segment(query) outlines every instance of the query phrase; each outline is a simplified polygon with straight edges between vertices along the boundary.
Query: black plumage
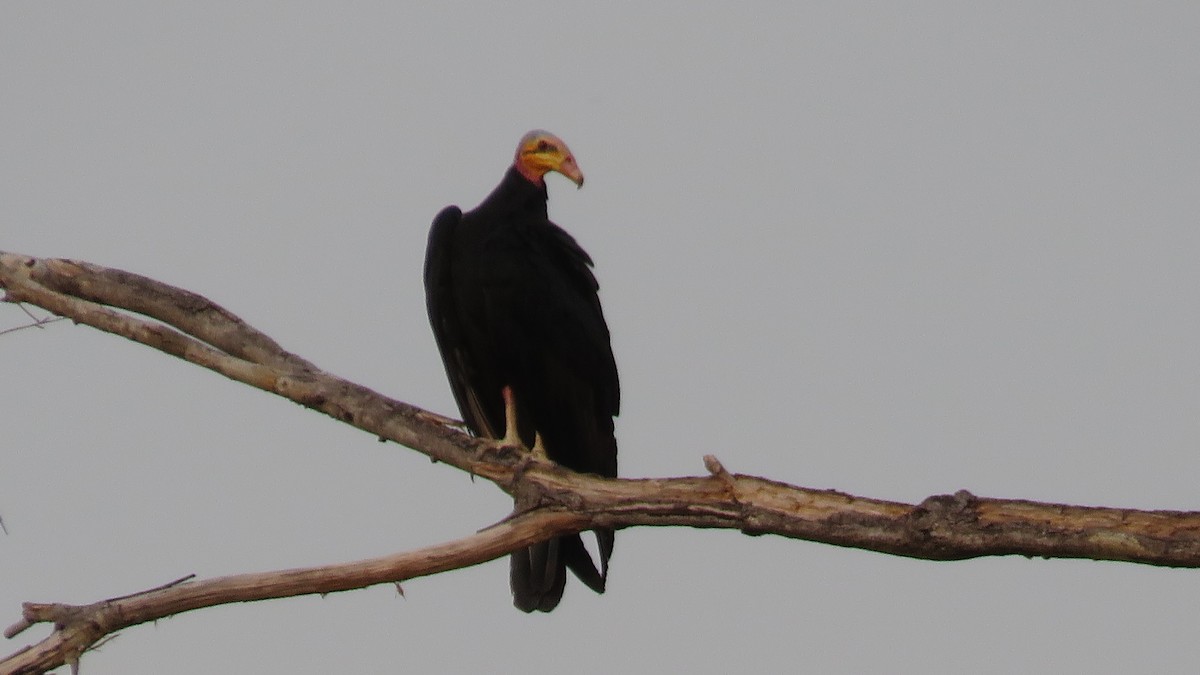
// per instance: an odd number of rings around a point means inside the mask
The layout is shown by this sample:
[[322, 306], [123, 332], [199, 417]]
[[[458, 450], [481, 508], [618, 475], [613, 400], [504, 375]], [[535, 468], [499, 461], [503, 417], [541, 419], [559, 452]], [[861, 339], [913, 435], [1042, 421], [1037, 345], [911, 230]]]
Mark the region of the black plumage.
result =
[[[477, 435], [497, 439], [506, 436], [506, 395], [514, 403], [519, 441], [529, 449], [539, 444], [550, 459], [573, 470], [612, 477], [618, 473], [614, 421], [619, 409], [619, 381], [590, 258], [573, 237], [547, 218], [545, 172], [557, 171], [581, 185], [584, 179], [564, 142], [545, 132], [531, 132], [521, 140], [514, 163], [496, 189], [474, 209], [465, 213], [453, 205], [437, 215], [430, 232], [425, 263], [425, 284], [429, 317], [458, 407], [468, 427]], [[603, 592], [614, 538], [613, 530], [596, 530], [600, 559], [599, 570], [577, 535], [562, 537], [513, 554], [511, 561], [511, 582], [515, 605], [524, 611], [550, 611], [560, 602], [568, 568], [595, 592]]]

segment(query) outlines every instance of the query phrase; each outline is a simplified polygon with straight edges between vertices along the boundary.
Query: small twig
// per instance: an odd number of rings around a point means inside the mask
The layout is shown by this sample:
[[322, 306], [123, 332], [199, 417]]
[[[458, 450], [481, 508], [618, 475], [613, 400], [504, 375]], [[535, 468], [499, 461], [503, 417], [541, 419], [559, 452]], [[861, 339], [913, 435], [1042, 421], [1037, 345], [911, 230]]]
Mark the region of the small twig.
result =
[[5, 629], [3, 634], [5, 638], [10, 639], [18, 635], [32, 626], [33, 622], [29, 618], [22, 617], [22, 618]]
[[193, 579], [197, 576], [194, 572], [156, 587], [108, 599], [104, 602], [110, 602], [134, 597], [155, 592], [176, 586]]
[[729, 473], [718, 459], [713, 455], [710, 454], [703, 457], [703, 461], [706, 469], [710, 474], [724, 482], [732, 491], [736, 479]]
[[[745, 506], [738, 497], [738, 481], [727, 469], [715, 455], [704, 455], [704, 468], [716, 479], [725, 485], [725, 490], [733, 503], [737, 503], [739, 507]], [[742, 513], [743, 518], [746, 518], [746, 514]]]
[[11, 328], [0, 330], [0, 335], [2, 335], [30, 328], [37, 328], [42, 329], [49, 324], [65, 320], [67, 317], [60, 316], [56, 317], [51, 316], [40, 318], [35, 316], [23, 305], [18, 303], [18, 307], [33, 320], [33, 323], [23, 325]]

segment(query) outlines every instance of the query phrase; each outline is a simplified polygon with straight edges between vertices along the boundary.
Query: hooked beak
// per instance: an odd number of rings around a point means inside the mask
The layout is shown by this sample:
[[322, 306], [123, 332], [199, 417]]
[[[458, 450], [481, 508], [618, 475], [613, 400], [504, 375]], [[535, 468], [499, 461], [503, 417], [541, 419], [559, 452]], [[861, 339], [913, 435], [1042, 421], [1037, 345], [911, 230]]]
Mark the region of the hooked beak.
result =
[[573, 155], [567, 155], [556, 169], [562, 174], [576, 184], [578, 189], [584, 185], [584, 176], [579, 168]]

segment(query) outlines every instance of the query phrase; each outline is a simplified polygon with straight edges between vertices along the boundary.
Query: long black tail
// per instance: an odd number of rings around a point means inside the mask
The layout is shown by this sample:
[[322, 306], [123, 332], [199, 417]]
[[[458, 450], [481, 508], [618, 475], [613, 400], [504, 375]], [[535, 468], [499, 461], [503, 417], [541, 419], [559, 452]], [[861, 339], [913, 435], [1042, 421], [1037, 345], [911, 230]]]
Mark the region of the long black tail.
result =
[[566, 581], [566, 570], [570, 569], [584, 584], [597, 593], [603, 593], [605, 589], [608, 563], [612, 553], [615, 537], [612, 529], [595, 530], [600, 554], [600, 566], [598, 571], [579, 534], [557, 538], [511, 554], [510, 579], [515, 606], [525, 612], [539, 611], [548, 612], [554, 609], [561, 599]]

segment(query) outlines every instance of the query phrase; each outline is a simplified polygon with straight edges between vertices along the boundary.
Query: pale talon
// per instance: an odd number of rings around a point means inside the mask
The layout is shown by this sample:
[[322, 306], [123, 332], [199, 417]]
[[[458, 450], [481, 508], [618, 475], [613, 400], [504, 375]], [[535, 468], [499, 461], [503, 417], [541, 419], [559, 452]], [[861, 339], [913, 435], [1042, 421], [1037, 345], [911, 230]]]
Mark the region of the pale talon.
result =
[[502, 394], [505, 405], [505, 434], [501, 441], [504, 445], [525, 449], [525, 447], [519, 436], [515, 396], [511, 387], [505, 386], [502, 390]]
[[544, 445], [540, 432], [537, 432], [535, 438], [535, 443], [533, 447], [530, 451], [531, 455], [541, 460], [550, 461], [549, 457]]

